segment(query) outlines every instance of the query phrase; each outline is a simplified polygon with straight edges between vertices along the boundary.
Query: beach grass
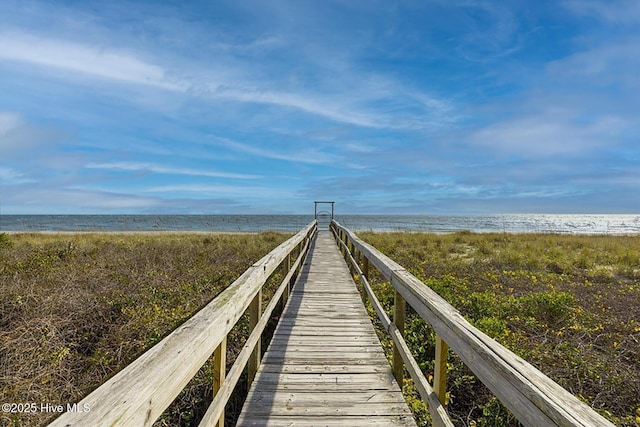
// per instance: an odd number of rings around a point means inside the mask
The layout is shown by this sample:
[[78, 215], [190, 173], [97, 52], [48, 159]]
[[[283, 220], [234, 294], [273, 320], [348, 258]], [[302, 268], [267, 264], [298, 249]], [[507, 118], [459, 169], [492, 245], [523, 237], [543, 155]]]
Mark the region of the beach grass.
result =
[[[0, 234], [0, 398], [1, 402], [75, 403], [160, 340], [205, 305], [252, 264], [289, 236], [284, 234], [104, 233], [60, 234]], [[450, 234], [365, 233], [358, 234], [390, 256], [459, 309], [473, 324], [521, 356], [619, 426], [640, 427], [640, 236], [580, 236], [521, 234], [478, 234], [466, 232]], [[448, 366], [448, 405], [456, 426], [512, 426], [518, 423], [454, 354]], [[212, 367], [207, 363], [155, 425], [196, 425], [211, 399]], [[406, 339], [427, 376], [433, 370], [434, 334], [411, 309], [407, 313]], [[51, 414], [2, 414], [0, 425], [41, 425], [52, 418]], [[248, 319], [242, 318], [229, 337], [228, 367], [248, 336]], [[421, 425], [429, 425], [428, 414], [409, 379], [403, 384], [409, 402]], [[373, 276], [376, 293], [390, 311], [394, 293], [389, 283]], [[239, 397], [228, 404], [229, 424], [242, 405], [242, 389]], [[381, 333], [383, 345], [390, 351], [390, 341]]]
[[[367, 233], [358, 235], [399, 263], [452, 304], [474, 325], [528, 361], [615, 424], [621, 426], [640, 427], [640, 236], [582, 236], [535, 234], [480, 234], [465, 232], [450, 234], [390, 233]], [[457, 426], [516, 426], [517, 421], [462, 363], [454, 353], [448, 366], [448, 408]], [[433, 372], [435, 338], [432, 331], [412, 309], [407, 313], [406, 338], [418, 362], [427, 374]], [[406, 380], [405, 391], [421, 425], [430, 425], [426, 409], [415, 393], [411, 380]], [[376, 292], [391, 314], [393, 287], [378, 276], [374, 281]], [[390, 355], [391, 342], [381, 333], [384, 346]]]
[[[256, 234], [224, 234], [158, 233], [0, 234], [0, 378], [0, 401], [12, 403], [45, 403], [58, 404], [75, 403], [164, 337], [205, 305], [230, 284], [251, 265], [287, 238], [286, 234], [265, 232]], [[207, 363], [155, 425], [192, 425], [203, 415], [212, 396], [212, 367]], [[37, 413], [0, 413], [0, 425], [36, 426], [51, 420], [53, 414]], [[248, 334], [248, 319], [241, 319], [229, 336], [228, 363], [232, 363]], [[230, 402], [231, 413], [241, 405], [242, 400]]]

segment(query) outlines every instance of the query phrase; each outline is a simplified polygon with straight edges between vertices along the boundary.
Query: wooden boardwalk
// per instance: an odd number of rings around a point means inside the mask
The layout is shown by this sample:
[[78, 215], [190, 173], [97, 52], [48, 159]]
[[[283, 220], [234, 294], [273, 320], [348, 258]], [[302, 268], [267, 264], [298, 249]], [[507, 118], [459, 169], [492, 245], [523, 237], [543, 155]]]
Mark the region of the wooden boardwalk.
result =
[[[314, 220], [250, 267], [214, 299], [158, 343], [72, 407], [91, 410], [68, 410], [53, 421], [49, 427], [92, 426], [152, 426], [208, 360], [213, 359], [214, 398], [198, 426], [223, 425], [224, 410], [246, 367], [256, 373], [258, 344], [273, 311], [287, 295], [289, 283], [296, 277], [296, 284], [247, 397], [238, 426], [347, 426], [416, 425], [395, 381], [351, 276], [331, 235], [327, 231], [316, 234], [318, 221]], [[359, 279], [382, 324], [394, 342], [393, 364], [399, 378], [402, 369], [409, 373], [422, 399], [428, 406], [434, 427], [454, 427], [442, 403], [446, 392], [446, 370], [449, 348], [526, 427], [614, 427], [613, 424], [534, 367], [474, 327], [452, 306], [404, 268], [333, 220], [331, 226], [344, 250], [357, 251], [366, 271], [373, 266], [394, 288], [393, 322], [387, 315], [351, 254], [346, 257], [359, 273]], [[433, 388], [403, 339], [404, 314], [408, 304], [436, 333]], [[248, 309], [250, 314], [251, 332], [231, 368], [226, 370], [227, 336]], [[261, 315], [262, 289], [272, 275], [283, 270], [287, 272]]]
[[238, 421], [237, 426], [416, 426], [415, 422], [402, 396], [349, 271], [330, 232], [320, 232], [314, 241], [306, 261], [252, 385]]

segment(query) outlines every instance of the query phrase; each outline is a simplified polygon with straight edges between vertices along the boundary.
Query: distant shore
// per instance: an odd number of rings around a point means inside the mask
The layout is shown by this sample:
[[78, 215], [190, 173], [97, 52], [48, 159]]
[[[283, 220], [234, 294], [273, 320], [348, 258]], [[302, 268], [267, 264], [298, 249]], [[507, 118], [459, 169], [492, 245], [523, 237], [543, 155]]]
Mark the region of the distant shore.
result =
[[[447, 233], [463, 231], [482, 232], [577, 234], [608, 234], [613, 235], [640, 234], [640, 214], [607, 215], [603, 214], [558, 215], [540, 214], [453, 215], [338, 215], [334, 218], [344, 226], [355, 231], [396, 232], [422, 232]], [[314, 219], [313, 215], [2, 215], [0, 219], [0, 232], [19, 231], [25, 232], [48, 231], [144, 232], [151, 231], [226, 232], [258, 232], [262, 231], [297, 232]]]

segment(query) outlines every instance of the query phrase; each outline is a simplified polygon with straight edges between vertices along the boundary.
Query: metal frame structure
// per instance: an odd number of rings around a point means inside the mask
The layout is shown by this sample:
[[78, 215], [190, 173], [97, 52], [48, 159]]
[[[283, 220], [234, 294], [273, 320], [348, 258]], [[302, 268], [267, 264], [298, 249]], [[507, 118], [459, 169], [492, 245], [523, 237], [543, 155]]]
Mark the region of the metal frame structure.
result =
[[[335, 220], [334, 219], [334, 207], [335, 201], [314, 201], [314, 219], [318, 220], [317, 219], [318, 215], [318, 204], [331, 204], [331, 221]], [[323, 212], [327, 212], [328, 214], [328, 211], [320, 211], [320, 213]]]

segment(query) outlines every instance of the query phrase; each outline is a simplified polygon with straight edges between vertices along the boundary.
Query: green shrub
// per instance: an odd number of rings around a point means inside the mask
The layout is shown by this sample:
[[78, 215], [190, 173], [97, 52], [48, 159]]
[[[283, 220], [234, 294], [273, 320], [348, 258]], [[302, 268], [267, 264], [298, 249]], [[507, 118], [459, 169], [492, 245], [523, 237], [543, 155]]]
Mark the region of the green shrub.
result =
[[573, 314], [576, 307], [576, 300], [574, 296], [566, 292], [560, 292], [553, 291], [547, 292], [532, 293], [524, 296], [519, 299], [519, 303], [522, 315], [538, 319], [540, 322], [550, 326], [555, 326], [566, 322], [573, 317]]
[[[640, 427], [640, 366], [637, 362], [640, 352], [640, 319], [636, 304], [640, 299], [640, 236], [582, 236], [531, 234], [478, 234], [362, 233], [361, 237], [399, 263], [456, 308], [475, 326], [522, 357], [618, 426]], [[479, 426], [509, 427], [518, 425], [514, 418], [476, 378], [452, 351], [448, 367], [447, 387], [451, 397], [448, 408], [455, 425], [468, 425], [472, 419]], [[428, 377], [433, 371], [434, 341], [432, 329], [408, 310], [406, 328], [407, 340], [417, 361]], [[384, 290], [386, 307], [390, 310], [393, 303], [393, 290], [387, 283]]]

